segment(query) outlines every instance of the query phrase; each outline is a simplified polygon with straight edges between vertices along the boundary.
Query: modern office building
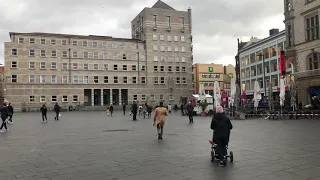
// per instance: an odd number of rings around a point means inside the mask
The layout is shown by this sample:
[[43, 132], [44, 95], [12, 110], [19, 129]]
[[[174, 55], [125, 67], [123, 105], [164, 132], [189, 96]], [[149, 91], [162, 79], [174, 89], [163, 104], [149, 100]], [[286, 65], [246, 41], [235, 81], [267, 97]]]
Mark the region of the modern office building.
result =
[[178, 104], [182, 97], [188, 97], [192, 92], [192, 30], [191, 9], [184, 11], [177, 11], [160, 0], [151, 8], [144, 8], [132, 22], [132, 39], [118, 38], [107, 36], [42, 33], [24, 33], [10, 32], [11, 41], [5, 43], [5, 63], [7, 67], [4, 72], [9, 78], [7, 84], [7, 99], [17, 108], [37, 108], [45, 102], [50, 107], [57, 102], [65, 106], [80, 104], [87, 106], [106, 106], [110, 104], [119, 105], [123, 103], [131, 104], [134, 100], [140, 103], [158, 104], [160, 100], [165, 103]]
[[[265, 92], [268, 92], [269, 86], [271, 81], [272, 88], [274, 93], [275, 100], [277, 97], [276, 95], [278, 90], [280, 77], [279, 73], [280, 51], [284, 50], [286, 38], [285, 31], [281, 31], [280, 33], [278, 29], [273, 29], [268, 32], [270, 32], [270, 36], [264, 39], [257, 41], [252, 42], [245, 45], [239, 50], [240, 68], [241, 80], [241, 84], [242, 90], [246, 91], [247, 96], [252, 96], [254, 91], [254, 83], [257, 79], [260, 85], [262, 95], [264, 96]], [[291, 67], [288, 63], [287, 75], [285, 78], [285, 82], [288, 84], [290, 81], [290, 77]]]
[[294, 73], [294, 77], [297, 83], [297, 91], [298, 101], [304, 105], [312, 103], [311, 97], [316, 96], [320, 94], [320, 32], [319, 24], [320, 6], [320, 0], [306, 0], [300, 1], [288, 0], [284, 0], [284, 13], [285, 19], [284, 21], [286, 29], [286, 58], [293, 63], [297, 71]]

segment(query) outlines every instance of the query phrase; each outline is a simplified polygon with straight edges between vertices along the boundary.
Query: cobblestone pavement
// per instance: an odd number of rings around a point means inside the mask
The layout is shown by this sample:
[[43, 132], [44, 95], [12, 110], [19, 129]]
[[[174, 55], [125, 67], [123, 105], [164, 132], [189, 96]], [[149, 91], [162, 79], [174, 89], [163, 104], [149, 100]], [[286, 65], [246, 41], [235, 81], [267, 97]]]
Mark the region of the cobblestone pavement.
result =
[[231, 135], [230, 144], [230, 149], [234, 152], [235, 162], [224, 167], [218, 167], [217, 163], [210, 163], [210, 146], [208, 142], [213, 132], [209, 129], [210, 118], [196, 117], [194, 125], [189, 125], [187, 117], [183, 117], [178, 114], [169, 116], [164, 132], [164, 141], [157, 141], [156, 129], [152, 125], [152, 119], [141, 119], [136, 122], [131, 121], [131, 116], [123, 116], [119, 111], [112, 117], [107, 117], [104, 112], [64, 112], [60, 121], [53, 121], [54, 113], [49, 113], [49, 122], [43, 124], [39, 113], [14, 114], [14, 125], [9, 125], [10, 131], [0, 134], [0, 180], [20, 179], [31, 180], [37, 179], [44, 180], [64, 180], [68, 179], [85, 180], [149, 180], [153, 179], [164, 180], [257, 180], [276, 179], [287, 180], [320, 180], [320, 145], [319, 141], [320, 133], [320, 121], [314, 120], [288, 120], [284, 121], [256, 120], [232, 121], [234, 128]]

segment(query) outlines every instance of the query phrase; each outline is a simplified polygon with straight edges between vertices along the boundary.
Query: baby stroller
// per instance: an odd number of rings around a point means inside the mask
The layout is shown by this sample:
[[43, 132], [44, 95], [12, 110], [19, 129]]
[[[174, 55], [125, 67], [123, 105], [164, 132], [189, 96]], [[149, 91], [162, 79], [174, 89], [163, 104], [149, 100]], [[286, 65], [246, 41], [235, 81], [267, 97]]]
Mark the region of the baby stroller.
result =
[[[217, 146], [219, 146], [213, 141], [215, 140], [209, 140], [209, 142], [211, 145], [211, 162], [214, 162], [216, 160], [220, 160], [219, 157], [217, 150]], [[228, 151], [228, 147], [226, 147], [227, 153], [226, 157], [225, 158], [226, 161], [229, 157], [231, 163], [233, 163], [234, 158], [233, 157], [233, 153], [232, 151]]]

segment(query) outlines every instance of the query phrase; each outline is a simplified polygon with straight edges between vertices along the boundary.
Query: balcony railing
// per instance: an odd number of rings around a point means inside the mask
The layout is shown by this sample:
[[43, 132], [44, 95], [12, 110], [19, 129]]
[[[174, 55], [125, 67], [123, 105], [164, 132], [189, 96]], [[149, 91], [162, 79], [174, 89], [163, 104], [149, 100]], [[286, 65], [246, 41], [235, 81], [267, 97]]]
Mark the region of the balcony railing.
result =
[[294, 73], [294, 77], [297, 78], [303, 78], [315, 76], [320, 76], [320, 69], [314, 69], [316, 70], [311, 70], [300, 72], [298, 72]]

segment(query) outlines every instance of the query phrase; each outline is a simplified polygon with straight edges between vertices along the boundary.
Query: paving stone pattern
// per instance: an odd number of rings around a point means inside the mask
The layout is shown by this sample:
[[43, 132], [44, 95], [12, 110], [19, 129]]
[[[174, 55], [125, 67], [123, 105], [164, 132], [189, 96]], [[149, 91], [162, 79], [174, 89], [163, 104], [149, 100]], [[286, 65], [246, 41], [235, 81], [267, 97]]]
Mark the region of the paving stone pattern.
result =
[[210, 163], [210, 146], [208, 142], [212, 135], [209, 125], [211, 118], [195, 117], [195, 124], [189, 125], [187, 117], [183, 117], [178, 114], [169, 116], [164, 131], [164, 141], [157, 141], [156, 129], [152, 125], [152, 119], [141, 119], [136, 122], [131, 121], [131, 116], [123, 116], [120, 112], [116, 112], [113, 117], [107, 117], [104, 112], [64, 112], [60, 121], [54, 121], [54, 113], [48, 113], [49, 123], [42, 123], [40, 113], [34, 113], [14, 114], [14, 124], [9, 126], [10, 132], [0, 134], [0, 180], [67, 180], [71, 179], [82, 180], [178, 180], [278, 180], [320, 180], [320, 145], [319, 141], [320, 133], [320, 120], [287, 120], [283, 121], [255, 120], [232, 121], [234, 128], [231, 135], [230, 144], [230, 149], [234, 152], [235, 162], [224, 167], [218, 167], [217, 163]]

